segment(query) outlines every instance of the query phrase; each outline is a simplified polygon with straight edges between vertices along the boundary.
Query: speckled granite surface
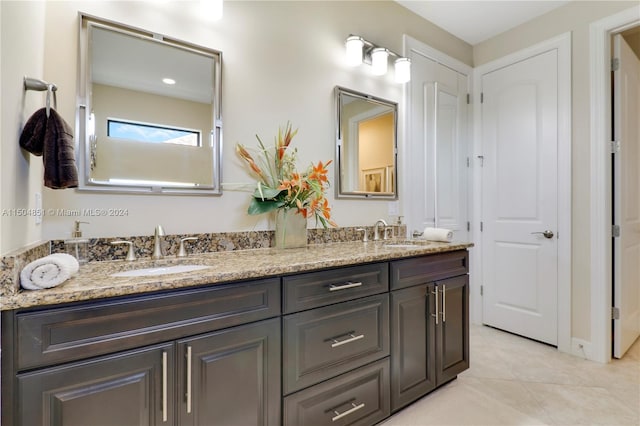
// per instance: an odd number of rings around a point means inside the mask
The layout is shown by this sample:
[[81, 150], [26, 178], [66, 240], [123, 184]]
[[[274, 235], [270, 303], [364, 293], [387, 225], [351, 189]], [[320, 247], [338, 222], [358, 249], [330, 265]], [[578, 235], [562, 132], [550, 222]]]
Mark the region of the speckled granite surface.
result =
[[[400, 241], [387, 241], [385, 242], [352, 242], [317, 244], [311, 244], [304, 248], [280, 250], [270, 248], [216, 252], [189, 256], [185, 258], [167, 258], [155, 261], [142, 259], [134, 262], [116, 261], [92, 262], [82, 265], [78, 274], [60, 286], [47, 290], [31, 291], [21, 290], [14, 293], [2, 295], [1, 309], [5, 310], [127, 295], [206, 284], [214, 284], [241, 280], [296, 273], [334, 267], [451, 251], [469, 248], [473, 244], [465, 243], [440, 243], [423, 241], [413, 245], [407, 245]], [[189, 264], [206, 265], [210, 268], [195, 271], [174, 274], [138, 277], [111, 277], [110, 274], [126, 270], [173, 265], [176, 264]]]

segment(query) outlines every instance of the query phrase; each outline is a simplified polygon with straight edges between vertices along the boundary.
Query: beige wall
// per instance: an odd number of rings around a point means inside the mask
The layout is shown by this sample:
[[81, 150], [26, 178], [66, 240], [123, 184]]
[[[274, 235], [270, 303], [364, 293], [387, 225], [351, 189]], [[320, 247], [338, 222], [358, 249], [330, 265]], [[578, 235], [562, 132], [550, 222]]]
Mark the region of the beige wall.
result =
[[36, 157], [20, 149], [18, 142], [21, 130], [26, 122], [33, 113], [44, 105], [43, 92], [23, 91], [23, 76], [44, 79], [50, 78], [44, 73], [44, 47], [45, 4], [41, 2], [15, 2], [1, 1], [0, 5], [1, 17], [0, 31], [2, 59], [0, 75], [1, 76], [0, 179], [2, 185], [0, 193], [0, 227], [2, 231], [0, 241], [0, 255], [41, 240], [42, 226], [36, 225], [34, 215], [28, 212], [23, 216], [13, 216], [17, 209], [33, 209], [35, 205], [35, 193], [42, 193], [43, 183], [42, 157]]
[[572, 35], [572, 236], [572, 336], [589, 342], [591, 336], [590, 323], [590, 239], [589, 235], [590, 223], [590, 195], [589, 191], [590, 173], [590, 140], [589, 24], [634, 6], [638, 2], [580, 1], [572, 1], [567, 5], [484, 42], [474, 46], [474, 66], [478, 66], [569, 31]]
[[[299, 150], [299, 163], [302, 168], [313, 161], [334, 159], [335, 151], [334, 87], [338, 85], [401, 103], [404, 88], [393, 81], [393, 73], [383, 77], [371, 76], [366, 67], [350, 68], [344, 64], [344, 41], [350, 33], [355, 33], [398, 52], [402, 52], [402, 35], [406, 33], [468, 64], [472, 63], [472, 47], [391, 1], [317, 1], [250, 2], [232, 1], [224, 3], [224, 19], [214, 23], [203, 20], [194, 9], [198, 2], [53, 2], [47, 5], [45, 68], [49, 77], [61, 85], [60, 100], [62, 115], [72, 122], [75, 112], [75, 97], [78, 27], [78, 10], [94, 15], [165, 34], [223, 52], [222, 112], [224, 128], [223, 182], [231, 184], [252, 182], [251, 178], [233, 150], [237, 142], [254, 146], [257, 133], [268, 143], [272, 142], [279, 126], [289, 121], [300, 130], [293, 143]], [[161, 223], [168, 233], [217, 232], [235, 230], [267, 229], [271, 226], [264, 216], [247, 216], [245, 212], [250, 197], [246, 192], [233, 191], [226, 188], [222, 197], [114, 195], [45, 191], [45, 204], [51, 208], [127, 208], [129, 217], [91, 217], [85, 232], [86, 236], [151, 235], [155, 224]], [[333, 187], [330, 195], [335, 221], [342, 226], [372, 224], [380, 217], [387, 218], [387, 201], [333, 200]], [[47, 216], [44, 228], [44, 238], [62, 238], [69, 235], [73, 218]]]
[[[382, 170], [381, 192], [387, 192], [387, 183], [386, 181], [388, 166], [394, 166], [394, 146], [393, 142], [394, 114], [389, 113], [373, 119], [360, 123], [359, 134], [359, 166], [361, 170], [380, 169]], [[361, 174], [360, 190], [367, 190], [365, 185], [364, 176]]]

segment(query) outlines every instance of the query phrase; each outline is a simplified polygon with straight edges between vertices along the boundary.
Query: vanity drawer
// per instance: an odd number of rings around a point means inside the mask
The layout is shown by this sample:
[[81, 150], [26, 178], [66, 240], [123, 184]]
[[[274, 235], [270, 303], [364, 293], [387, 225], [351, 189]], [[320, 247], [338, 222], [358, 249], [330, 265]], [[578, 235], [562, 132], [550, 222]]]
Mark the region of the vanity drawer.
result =
[[284, 426], [331, 425], [372, 425], [386, 418], [390, 413], [389, 380], [389, 360], [386, 358], [289, 396], [284, 399], [283, 416], [283, 422]]
[[38, 311], [18, 313], [16, 319], [18, 370], [76, 360], [171, 340], [276, 316], [280, 315], [280, 283], [278, 278], [181, 290], [117, 300], [106, 300]]
[[468, 253], [465, 249], [457, 251], [402, 260], [391, 262], [391, 289], [393, 290], [431, 282], [456, 276], [463, 275], [468, 273]]
[[284, 313], [290, 313], [313, 308], [389, 291], [388, 263], [375, 263], [363, 265], [301, 274], [293, 276], [283, 277]]
[[283, 383], [284, 394], [288, 394], [389, 355], [389, 294], [382, 294], [286, 316], [283, 320], [283, 362], [284, 368]]

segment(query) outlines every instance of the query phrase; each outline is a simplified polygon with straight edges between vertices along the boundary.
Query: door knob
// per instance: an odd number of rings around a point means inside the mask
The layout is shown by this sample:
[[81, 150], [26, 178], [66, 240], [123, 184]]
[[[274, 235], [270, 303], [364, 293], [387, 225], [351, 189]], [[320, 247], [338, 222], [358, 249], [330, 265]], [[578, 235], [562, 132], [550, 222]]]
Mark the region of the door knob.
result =
[[530, 234], [542, 234], [545, 238], [549, 239], [553, 238], [554, 234], [554, 232], [550, 230], [546, 230], [542, 232], [533, 232]]

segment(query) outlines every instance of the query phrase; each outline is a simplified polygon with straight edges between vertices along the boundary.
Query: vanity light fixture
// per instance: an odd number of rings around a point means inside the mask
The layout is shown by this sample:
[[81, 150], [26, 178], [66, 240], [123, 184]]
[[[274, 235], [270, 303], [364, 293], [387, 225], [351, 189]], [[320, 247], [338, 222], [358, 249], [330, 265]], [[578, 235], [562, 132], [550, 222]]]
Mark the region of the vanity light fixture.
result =
[[411, 62], [409, 58], [402, 57], [397, 59], [396, 59], [394, 64], [395, 70], [395, 79], [397, 83], [405, 83], [410, 81], [410, 70]]
[[363, 61], [363, 53], [364, 41], [361, 37], [357, 36], [349, 36], [345, 42], [346, 50], [347, 64], [350, 66], [355, 66], [360, 65]]
[[410, 81], [410, 72], [411, 62], [409, 58], [403, 57], [385, 47], [379, 46], [357, 35], [349, 35], [346, 40], [345, 44], [346, 54], [346, 61], [349, 66], [356, 66], [362, 63], [371, 65], [372, 74], [377, 75], [383, 75], [387, 73], [388, 67], [388, 60], [390, 56], [396, 58], [394, 62], [395, 76], [396, 83], [404, 83]]

